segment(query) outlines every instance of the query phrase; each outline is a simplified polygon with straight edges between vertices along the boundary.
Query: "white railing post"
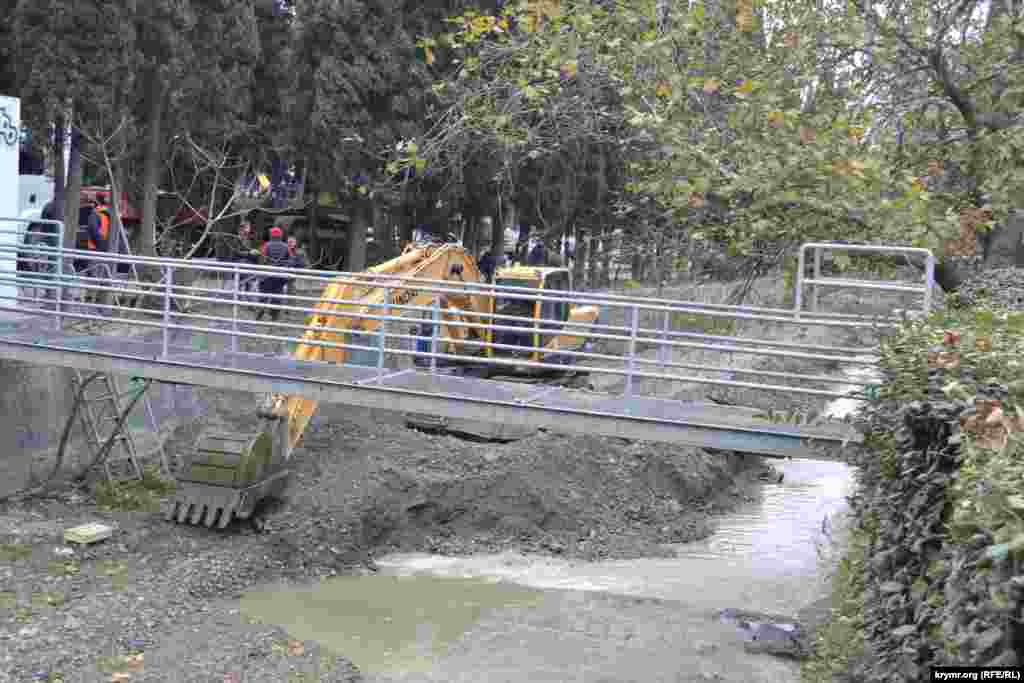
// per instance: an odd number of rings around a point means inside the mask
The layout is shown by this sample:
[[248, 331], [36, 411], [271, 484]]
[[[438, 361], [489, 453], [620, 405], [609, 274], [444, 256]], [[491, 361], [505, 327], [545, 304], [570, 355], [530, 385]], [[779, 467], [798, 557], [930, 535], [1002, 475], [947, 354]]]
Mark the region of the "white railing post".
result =
[[238, 332], [239, 298], [241, 274], [237, 264], [235, 264], [233, 281], [234, 283], [233, 294], [232, 317], [232, 328], [231, 349], [233, 354], [238, 354]]
[[[380, 320], [378, 332], [378, 354], [377, 367], [378, 371], [377, 382], [380, 383], [384, 374], [384, 364], [386, 348], [386, 342], [387, 320]], [[383, 291], [383, 297], [382, 318], [386, 318], [389, 315], [390, 291], [389, 287], [385, 287]]]
[[802, 289], [803, 285], [805, 264], [805, 252], [806, 246], [802, 245], [799, 250], [798, 255], [798, 261], [796, 275], [794, 285], [795, 285], [794, 300], [794, 312], [796, 320], [800, 318], [803, 301]]
[[662, 373], [665, 373], [667, 369], [666, 366], [669, 360], [669, 355], [670, 349], [667, 344], [669, 337], [670, 319], [671, 311], [667, 310], [664, 313], [661, 338], [663, 342], [659, 349], [659, 360]]
[[932, 298], [935, 285], [935, 269], [936, 261], [933, 254], [929, 253], [926, 258], [926, 270], [925, 275], [923, 308], [925, 316], [931, 313]]
[[633, 376], [635, 368], [635, 363], [637, 339], [639, 324], [639, 306], [635, 303], [632, 307], [631, 335], [630, 337], [627, 361], [627, 370], [625, 390], [625, 395], [627, 398], [632, 397], [633, 391]]
[[441, 318], [440, 295], [436, 295], [434, 300], [432, 316], [433, 322], [432, 326], [431, 349], [431, 362], [430, 367], [432, 373], [436, 372], [437, 368], [438, 338], [440, 334], [440, 322]]
[[817, 283], [821, 278], [822, 272], [822, 251], [821, 247], [815, 247], [813, 261], [813, 278], [814, 282], [811, 286], [811, 301], [810, 308], [812, 312], [817, 312], [819, 304], [819, 287]]
[[57, 225], [58, 231], [58, 236], [57, 245], [58, 249], [54, 271], [55, 303], [56, 329], [60, 332], [63, 328], [63, 321], [62, 308], [64, 284], [64, 226], [62, 222]]
[[167, 358], [169, 353], [170, 317], [171, 300], [173, 285], [174, 266], [168, 265], [166, 269], [166, 279], [163, 306], [163, 329], [162, 352], [163, 357]]

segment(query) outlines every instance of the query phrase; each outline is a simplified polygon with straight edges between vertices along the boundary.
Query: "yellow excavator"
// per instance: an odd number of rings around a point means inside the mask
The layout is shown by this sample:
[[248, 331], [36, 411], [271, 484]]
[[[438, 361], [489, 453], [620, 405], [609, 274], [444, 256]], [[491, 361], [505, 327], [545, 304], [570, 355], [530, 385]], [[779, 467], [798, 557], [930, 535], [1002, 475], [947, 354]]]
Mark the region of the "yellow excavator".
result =
[[[250, 519], [262, 499], [280, 496], [288, 480], [290, 458], [316, 410], [318, 401], [296, 396], [268, 395], [259, 409], [261, 425], [256, 435], [212, 434], [201, 435], [191, 458], [178, 477], [175, 495], [166, 519], [225, 529], [233, 519]], [[588, 348], [587, 326], [598, 322], [598, 307], [515, 299], [475, 287], [443, 294], [439, 305], [440, 323], [429, 317], [422, 326], [433, 330], [437, 352], [458, 358], [454, 363], [488, 375], [551, 376], [551, 371], [518, 364], [524, 361], [564, 365], [570, 374], [573, 357], [558, 353]], [[296, 360], [352, 363], [353, 353], [339, 346], [325, 346], [321, 343], [352, 344], [357, 335], [374, 333], [381, 321], [356, 316], [392, 314], [408, 317], [408, 312], [386, 306], [432, 306], [437, 295], [417, 288], [415, 279], [445, 281], [452, 284], [485, 282], [474, 259], [458, 244], [410, 245], [401, 256], [369, 269], [364, 274], [329, 282], [307, 323], [308, 328], [292, 355]], [[497, 270], [494, 284], [531, 290], [571, 290], [571, 273], [565, 268], [514, 266]], [[520, 316], [532, 319], [518, 324], [495, 316]], [[497, 365], [486, 361], [495, 358], [511, 358], [518, 363]], [[522, 326], [522, 330], [492, 330], [491, 325]], [[446, 324], [457, 322], [478, 324], [479, 328]], [[430, 416], [412, 416], [429, 424]], [[380, 276], [409, 278], [408, 282]], [[534, 347], [508, 349], [494, 346]]]

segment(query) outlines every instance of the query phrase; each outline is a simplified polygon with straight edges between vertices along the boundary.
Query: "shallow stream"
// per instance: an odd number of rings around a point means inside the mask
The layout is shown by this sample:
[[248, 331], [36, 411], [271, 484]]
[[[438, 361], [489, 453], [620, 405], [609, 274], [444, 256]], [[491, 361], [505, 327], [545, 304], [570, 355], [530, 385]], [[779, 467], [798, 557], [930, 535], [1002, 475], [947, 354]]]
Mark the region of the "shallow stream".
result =
[[376, 575], [332, 579], [311, 588], [260, 591], [244, 598], [246, 613], [286, 627], [295, 637], [313, 639], [350, 658], [373, 680], [604, 681], [716, 680], [797, 681], [796, 664], [743, 651], [744, 632], [716, 617], [724, 609], [791, 615], [823, 595], [825, 585], [818, 549], [840, 519], [851, 484], [851, 471], [843, 464], [795, 460], [779, 462], [782, 483], [766, 483], [760, 501], [720, 519], [717, 532], [701, 542], [676, 546], [676, 558], [587, 563], [511, 553], [461, 558], [416, 554], [381, 557]]

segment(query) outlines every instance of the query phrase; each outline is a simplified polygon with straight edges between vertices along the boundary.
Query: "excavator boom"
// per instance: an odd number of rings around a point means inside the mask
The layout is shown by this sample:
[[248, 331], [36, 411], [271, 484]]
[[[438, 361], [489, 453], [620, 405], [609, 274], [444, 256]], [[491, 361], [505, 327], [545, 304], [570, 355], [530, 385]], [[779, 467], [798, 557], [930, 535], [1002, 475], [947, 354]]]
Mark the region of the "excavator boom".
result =
[[[225, 528], [233, 518], [246, 519], [252, 515], [261, 499], [282, 493], [289, 472], [285, 467], [317, 409], [318, 401], [298, 396], [269, 395], [260, 406], [261, 428], [256, 436], [213, 433], [202, 435], [184, 472], [179, 475], [176, 493], [166, 517], [177, 521]], [[425, 279], [482, 282], [482, 277], [474, 261], [461, 247], [454, 245], [411, 246], [400, 256], [370, 269], [360, 276], [339, 278], [326, 286], [313, 314], [307, 320], [307, 329], [292, 355], [299, 360], [345, 363], [348, 353], [341, 345], [350, 343], [352, 334], [374, 332], [379, 321], [358, 316], [389, 314], [388, 305], [421, 305], [431, 303], [434, 295], [417, 289], [414, 282], [407, 287], [389, 282], [382, 284], [380, 276], [391, 275]], [[446, 306], [480, 315], [488, 313], [493, 304], [489, 296], [465, 294], [446, 297]], [[466, 333], [452, 330], [450, 337], [465, 337]]]

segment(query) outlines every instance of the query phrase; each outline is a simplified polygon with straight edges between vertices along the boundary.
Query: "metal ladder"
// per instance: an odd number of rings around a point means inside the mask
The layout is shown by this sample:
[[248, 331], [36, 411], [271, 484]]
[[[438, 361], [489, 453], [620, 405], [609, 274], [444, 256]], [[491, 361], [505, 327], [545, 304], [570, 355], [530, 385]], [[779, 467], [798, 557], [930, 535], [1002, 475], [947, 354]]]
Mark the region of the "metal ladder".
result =
[[[112, 483], [141, 479], [143, 474], [134, 437], [125, 423], [117, 430], [117, 425], [123, 410], [122, 399], [146, 388], [142, 387], [121, 393], [116, 377], [108, 374], [101, 374], [88, 382], [84, 390], [80, 412], [80, 419], [94, 462], [104, 444], [113, 436], [114, 441], [110, 451], [102, 463], [107, 480]], [[87, 381], [84, 372], [75, 369], [72, 376], [72, 385], [76, 396]], [[152, 434], [158, 435], [151, 404], [148, 395], [143, 398]], [[162, 443], [157, 435], [157, 446], [152, 453], [160, 453], [162, 466], [168, 470], [166, 456]]]

